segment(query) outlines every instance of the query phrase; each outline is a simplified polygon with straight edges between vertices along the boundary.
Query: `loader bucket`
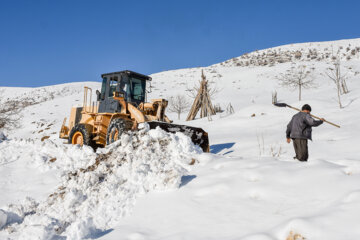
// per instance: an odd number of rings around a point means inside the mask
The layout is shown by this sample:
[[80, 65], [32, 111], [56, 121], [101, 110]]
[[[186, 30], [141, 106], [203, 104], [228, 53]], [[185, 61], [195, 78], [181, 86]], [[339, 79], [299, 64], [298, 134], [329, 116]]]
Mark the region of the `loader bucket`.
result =
[[154, 129], [157, 127], [159, 127], [165, 131], [168, 132], [172, 133], [181, 132], [190, 137], [193, 143], [201, 147], [204, 152], [209, 152], [209, 141], [207, 132], [205, 132], [202, 128], [198, 128], [184, 125], [170, 124], [170, 123], [154, 121], [146, 122], [150, 125], [150, 129]]

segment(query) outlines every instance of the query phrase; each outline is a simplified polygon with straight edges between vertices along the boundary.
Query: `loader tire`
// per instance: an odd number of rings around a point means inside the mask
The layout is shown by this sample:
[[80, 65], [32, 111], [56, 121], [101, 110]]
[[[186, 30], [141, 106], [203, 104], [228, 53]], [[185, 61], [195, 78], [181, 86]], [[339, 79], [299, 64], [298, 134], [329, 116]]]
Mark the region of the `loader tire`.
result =
[[126, 126], [125, 120], [121, 119], [117, 118], [119, 119], [113, 119], [110, 124], [107, 131], [106, 142], [107, 146], [108, 145], [120, 139], [120, 138], [122, 134], [125, 130]]
[[84, 124], [76, 124], [71, 130], [69, 136], [68, 143], [71, 144], [78, 144], [82, 146], [85, 145], [92, 145], [91, 142], [91, 134]]

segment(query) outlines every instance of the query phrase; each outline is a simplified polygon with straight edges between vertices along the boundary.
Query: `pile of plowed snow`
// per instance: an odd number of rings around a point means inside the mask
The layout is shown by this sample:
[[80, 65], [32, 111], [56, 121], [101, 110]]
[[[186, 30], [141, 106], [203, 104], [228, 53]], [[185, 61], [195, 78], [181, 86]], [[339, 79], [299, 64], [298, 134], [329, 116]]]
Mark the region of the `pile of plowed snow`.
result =
[[79, 146], [71, 145], [65, 145], [49, 141], [39, 143], [33, 140], [10, 140], [4, 139], [0, 146], [0, 164], [2, 165], [26, 159], [25, 164], [33, 168], [37, 168], [42, 171], [46, 171], [52, 169], [57, 169], [65, 173], [68, 171], [85, 167], [95, 162], [96, 155], [90, 147], [86, 147], [80, 148]]
[[[145, 127], [140, 132], [123, 134], [120, 140], [94, 153], [88, 147], [80, 148], [76, 146], [58, 146], [49, 140], [42, 145], [35, 145], [31, 142], [22, 142], [22, 151], [14, 152], [11, 157], [14, 158], [19, 157], [25, 153], [34, 155], [34, 163], [43, 166], [45, 170], [54, 167], [64, 169], [61, 185], [44, 201], [40, 202], [27, 198], [20, 204], [13, 204], [0, 211], [0, 226], [10, 239], [26, 239], [30, 236], [34, 239], [57, 239], [57, 237], [65, 237], [69, 239], [81, 239], [95, 236], [115, 226], [120, 218], [130, 213], [137, 198], [141, 195], [151, 191], [178, 188], [181, 182], [181, 177], [187, 173], [192, 164], [196, 163], [196, 158], [201, 152], [200, 148], [192, 144], [191, 139], [181, 133], [173, 134], [165, 132], [160, 129], [150, 130]], [[13, 141], [4, 141], [0, 148], [8, 150]], [[14, 143], [15, 149], [20, 143], [19, 141]], [[71, 152], [77, 159], [71, 157]]]

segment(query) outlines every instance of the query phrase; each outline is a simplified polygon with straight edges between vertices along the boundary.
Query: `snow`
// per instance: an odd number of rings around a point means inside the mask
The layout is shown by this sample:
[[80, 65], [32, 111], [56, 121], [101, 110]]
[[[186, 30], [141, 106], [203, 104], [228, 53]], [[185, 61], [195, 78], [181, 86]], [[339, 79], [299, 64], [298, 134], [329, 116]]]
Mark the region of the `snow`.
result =
[[[140, 132], [129, 135], [123, 135], [120, 141], [104, 149], [100, 149], [95, 155], [89, 147], [80, 148], [76, 146], [59, 146], [63, 150], [60, 154], [53, 151], [54, 143], [48, 142], [40, 146], [35, 146], [31, 143], [21, 142], [23, 147], [29, 145], [30, 159], [36, 159], [29, 163], [33, 169], [45, 164], [43, 171], [53, 168], [59, 168], [63, 170], [61, 174], [62, 182], [57, 188], [45, 201], [38, 203], [31, 199], [31, 204], [11, 205], [5, 209], [8, 213], [18, 216], [17, 220], [8, 222], [7, 229], [12, 233], [11, 237], [26, 239], [30, 234], [38, 239], [49, 239], [58, 236], [65, 236], [70, 239], [80, 239], [98, 234], [114, 227], [119, 220], [130, 213], [138, 197], [152, 191], [164, 190], [179, 187], [181, 183], [181, 177], [188, 172], [192, 159], [201, 152], [200, 148], [193, 145], [188, 137], [181, 133], [169, 134], [160, 129], [150, 130], [146, 128]], [[23, 152], [19, 152], [12, 157], [20, 158], [23, 156]], [[69, 158], [69, 147], [73, 153], [72, 157], [77, 156], [77, 159]], [[77, 154], [83, 150], [85, 154]], [[50, 161], [55, 157], [56, 161]]]
[[[71, 106], [82, 103], [84, 85], [99, 90], [100, 83], [73, 83], [32, 89], [2, 88], [4, 95], [34, 102], [22, 111], [21, 128], [5, 132], [7, 140], [0, 143], [0, 224], [0, 239], [54, 239], [162, 239], [286, 239], [291, 234], [299, 234], [307, 239], [356, 239], [360, 237], [360, 231], [357, 224], [360, 213], [360, 154], [358, 150], [360, 127], [358, 123], [360, 103], [360, 53], [351, 51], [360, 47], [360, 38], [329, 42], [293, 44], [258, 51], [221, 63], [207, 67], [175, 70], [153, 74], [152, 90], [147, 99], [173, 96], [187, 93], [186, 89], [197, 83], [203, 70], [208, 80], [220, 90], [214, 97], [214, 104], [219, 104], [224, 110], [229, 103], [234, 107], [234, 115], [224, 112], [212, 117], [212, 122], [205, 118], [185, 123], [186, 113], [182, 114], [179, 122], [176, 113], [166, 113], [177, 123], [203, 128], [209, 135], [211, 153], [202, 153], [182, 134], [169, 134], [159, 130], [144, 129], [132, 137], [126, 135], [118, 142], [95, 153], [89, 148], [67, 145], [57, 137], [63, 118], [69, 115]], [[300, 108], [305, 102], [312, 106], [312, 113], [340, 125], [339, 129], [325, 123], [313, 130], [313, 141], [309, 143], [310, 159], [305, 163], [293, 160], [293, 146], [285, 142], [285, 128], [295, 111], [288, 108], [276, 108], [271, 103], [271, 95], [276, 89], [279, 101]], [[297, 101], [297, 93], [281, 87], [275, 77], [289, 69], [292, 63], [308, 65], [319, 87], [303, 90], [303, 101]], [[326, 55], [338, 50], [341, 57], [342, 72], [347, 72], [349, 93], [341, 96], [345, 108], [339, 109], [333, 84], [324, 73], [331, 64], [331, 58]], [[266, 59], [277, 59], [273, 65], [259, 65], [255, 60], [264, 54]], [[96, 165], [96, 158], [110, 154], [94, 170], [85, 172], [81, 170]], [[254, 60], [247, 66], [239, 66], [237, 62]], [[298, 50], [303, 54], [300, 59], [293, 58]], [[43, 136], [50, 136], [46, 141], [40, 141]], [[318, 58], [313, 58], [315, 48]]]

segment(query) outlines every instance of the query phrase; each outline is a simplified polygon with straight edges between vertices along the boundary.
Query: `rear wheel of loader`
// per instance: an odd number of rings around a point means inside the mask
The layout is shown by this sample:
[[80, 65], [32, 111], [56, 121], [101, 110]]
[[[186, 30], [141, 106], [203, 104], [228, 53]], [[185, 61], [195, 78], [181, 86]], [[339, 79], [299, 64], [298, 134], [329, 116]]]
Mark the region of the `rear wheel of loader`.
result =
[[126, 123], [125, 125], [125, 120], [121, 119], [113, 119], [110, 124], [108, 128], [106, 139], [106, 141], [107, 145], [112, 143], [120, 139], [121, 136], [125, 129]]
[[90, 145], [91, 141], [90, 136], [90, 132], [89, 132], [84, 124], [77, 124], [71, 129], [68, 141], [70, 145], [71, 144], [78, 144], [82, 146], [85, 145]]

